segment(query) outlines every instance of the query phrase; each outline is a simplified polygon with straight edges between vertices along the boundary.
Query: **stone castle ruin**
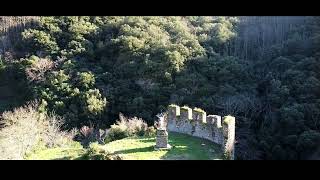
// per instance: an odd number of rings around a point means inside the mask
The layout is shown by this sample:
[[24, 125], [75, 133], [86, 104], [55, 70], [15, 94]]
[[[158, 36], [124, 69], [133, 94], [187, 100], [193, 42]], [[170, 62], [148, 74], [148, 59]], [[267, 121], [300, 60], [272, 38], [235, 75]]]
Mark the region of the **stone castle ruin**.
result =
[[206, 112], [198, 108], [191, 109], [190, 107], [185, 106], [181, 107], [176, 105], [170, 105], [168, 109], [167, 126], [169, 132], [176, 132], [186, 134], [197, 137], [206, 139], [215, 143], [221, 145], [223, 151], [226, 159], [234, 159], [235, 130], [235, 117], [229, 116], [224, 116], [222, 119], [221, 116], [215, 115], [209, 115], [207, 116]]

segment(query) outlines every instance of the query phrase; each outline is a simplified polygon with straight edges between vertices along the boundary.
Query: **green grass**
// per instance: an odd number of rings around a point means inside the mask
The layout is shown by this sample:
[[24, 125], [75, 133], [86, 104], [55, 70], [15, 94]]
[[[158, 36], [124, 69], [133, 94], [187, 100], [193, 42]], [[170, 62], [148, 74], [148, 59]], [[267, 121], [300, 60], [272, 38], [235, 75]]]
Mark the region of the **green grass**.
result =
[[139, 138], [137, 137], [133, 138], [133, 137], [128, 138], [112, 142], [104, 146], [104, 149], [109, 152], [120, 155], [123, 159], [132, 160], [188, 160], [207, 160], [222, 159], [222, 154], [220, 150], [220, 146], [203, 139], [198, 138], [182, 134], [176, 133], [169, 133], [169, 144], [174, 147], [170, 150], [159, 150], [161, 151], [154, 150], [155, 138], [147, 138], [143, 137]]
[[77, 160], [86, 159], [84, 158], [86, 151], [78, 142], [74, 142], [68, 147], [45, 148], [44, 147], [40, 148], [38, 148], [27, 154], [25, 158], [27, 160]]
[[[174, 147], [169, 150], [154, 150], [155, 141], [155, 137], [131, 137], [111, 142], [105, 145], [98, 145], [100, 150], [101, 148], [110, 155], [119, 155], [125, 160], [211, 160], [222, 159], [222, 154], [219, 146], [209, 141], [187, 135], [176, 133], [169, 133], [169, 144]], [[75, 143], [75, 145], [73, 145], [69, 148], [56, 148], [35, 150], [35, 151], [26, 156], [26, 159], [31, 160], [78, 160], [93, 159], [88, 155], [88, 151], [82, 148], [80, 144]]]
[[31, 155], [26, 157], [27, 160], [79, 160], [83, 159], [84, 153], [85, 155], [85, 150], [82, 148], [54, 148], [50, 149], [47, 149], [36, 152]]

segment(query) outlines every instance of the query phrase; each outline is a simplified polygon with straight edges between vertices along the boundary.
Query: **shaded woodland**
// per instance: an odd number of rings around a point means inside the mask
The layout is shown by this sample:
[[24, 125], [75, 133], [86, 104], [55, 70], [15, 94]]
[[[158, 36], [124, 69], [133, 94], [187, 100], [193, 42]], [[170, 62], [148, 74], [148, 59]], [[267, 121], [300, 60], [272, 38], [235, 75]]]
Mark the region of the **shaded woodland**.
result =
[[13, 77], [24, 87], [23, 91], [28, 94], [29, 99], [38, 99], [41, 104], [39, 111], [52, 111], [66, 118], [62, 128], [66, 130], [87, 125], [102, 127], [112, 125], [120, 112], [128, 116], [142, 117], [148, 124], [153, 124], [158, 113], [166, 110], [169, 104], [185, 105], [202, 108], [210, 114], [231, 115], [236, 116], [236, 159], [319, 159], [320, 129], [320, 75], [319, 70], [320, 18], [309, 16], [249, 16], [221, 17], [215, 16], [205, 17], [201, 16], [165, 17], [112, 17], [88, 16], [74, 17], [58, 16], [54, 17], [0, 17], [0, 44], [1, 50], [0, 79]]

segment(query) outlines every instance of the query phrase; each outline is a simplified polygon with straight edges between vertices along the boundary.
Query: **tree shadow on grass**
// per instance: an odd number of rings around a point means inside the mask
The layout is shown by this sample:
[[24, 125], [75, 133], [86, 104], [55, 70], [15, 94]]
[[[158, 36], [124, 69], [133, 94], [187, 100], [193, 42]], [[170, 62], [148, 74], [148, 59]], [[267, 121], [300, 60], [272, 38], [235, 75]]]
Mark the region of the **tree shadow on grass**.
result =
[[182, 147], [177, 147], [177, 146], [172, 144], [172, 148], [169, 150], [167, 150], [167, 154], [166, 152], [163, 156], [160, 157], [161, 160], [190, 160], [191, 158], [188, 152], [188, 146]]
[[148, 152], [155, 151], [154, 148], [154, 146], [147, 146], [149, 147], [137, 148], [129, 149], [116, 151], [113, 153], [111, 154], [128, 154], [133, 153], [144, 152]]
[[66, 156], [58, 158], [52, 159], [53, 160], [87, 160], [94, 159], [93, 155], [92, 158], [89, 154], [85, 153], [84, 154], [77, 156], [79, 157], [70, 156]]
[[78, 149], [60, 149], [53, 152], [46, 152], [50, 155], [48, 159], [51, 160], [87, 160], [89, 159], [89, 155], [87, 151]]
[[172, 147], [172, 149], [170, 150], [159, 159], [168, 160], [200, 160], [219, 159], [221, 158], [221, 154], [220, 145], [218, 145], [208, 140], [191, 136], [189, 135], [177, 133], [169, 133], [169, 143]]
[[[108, 154], [108, 155], [112, 156], [113, 155], [125, 154], [136, 153], [146, 152], [150, 152], [154, 151], [154, 146], [150, 146], [142, 148], [137, 148], [122, 150], [116, 151], [112, 153]], [[83, 154], [77, 157], [69, 156], [62, 157], [53, 159], [54, 160], [99, 160], [99, 158], [97, 158], [86, 153]]]
[[[189, 155], [190, 151], [190, 148], [188, 147], [188, 143], [179, 142], [175, 142], [176, 137], [174, 140], [171, 140], [170, 138], [169, 143], [174, 146], [169, 150], [160, 150], [163, 151], [167, 151], [164, 156], [163, 156], [159, 159], [168, 160], [183, 160], [192, 159], [192, 156]], [[151, 138], [143, 138], [139, 139], [140, 142], [150, 144], [150, 143], [154, 143], [154, 145], [151, 145], [146, 147], [140, 148], [136, 148], [121, 150], [113, 152], [112, 154], [123, 154], [138, 153], [149, 152], [153, 152], [158, 151], [154, 149], [156, 139], [153, 137], [149, 137]], [[184, 138], [182, 137], [178, 136], [180, 137], [178, 138]]]
[[[169, 150], [160, 150], [165, 151], [163, 156], [157, 157], [161, 160], [204, 160], [217, 159], [221, 159], [221, 153], [219, 149], [220, 146], [216, 145], [209, 141], [200, 138], [196, 138], [188, 135], [174, 133], [169, 135], [169, 144], [173, 147]], [[140, 153], [152, 153], [158, 151], [154, 149], [155, 143], [155, 138], [139, 138], [139, 140], [142, 144], [143, 147], [132, 148], [130, 149], [125, 149], [112, 152], [110, 155], [118, 155], [123, 154], [121, 155]], [[92, 159], [92, 157], [85, 153], [76, 157], [74, 156], [68, 156], [68, 154], [64, 157], [58, 158], [54, 160], [67, 160], [71, 159], [76, 160], [85, 160]]]
[[[219, 149], [219, 146], [207, 140], [190, 136], [188, 135], [177, 133], [169, 133], [169, 144], [173, 147], [169, 150], [160, 150], [162, 151], [166, 151], [164, 155], [159, 158], [162, 160], [197, 160], [197, 159], [201, 160], [220, 159], [221, 153]], [[156, 140], [155, 138], [141, 138], [138, 140], [142, 143], [146, 143], [148, 147], [128, 149], [116, 151], [115, 150], [114, 154], [126, 154], [135, 153], [152, 152], [156, 151], [154, 147]]]
[[[53, 159], [54, 160], [72, 160], [72, 157], [70, 156], [66, 156], [64, 157]], [[76, 160], [75, 158], [74, 160]]]
[[88, 154], [83, 154], [77, 157], [71, 156], [65, 156], [63, 157], [51, 159], [54, 160], [89, 160], [90, 158]]
[[139, 141], [144, 143], [148, 143], [155, 142], [155, 138], [148, 138], [146, 139], [140, 139]]

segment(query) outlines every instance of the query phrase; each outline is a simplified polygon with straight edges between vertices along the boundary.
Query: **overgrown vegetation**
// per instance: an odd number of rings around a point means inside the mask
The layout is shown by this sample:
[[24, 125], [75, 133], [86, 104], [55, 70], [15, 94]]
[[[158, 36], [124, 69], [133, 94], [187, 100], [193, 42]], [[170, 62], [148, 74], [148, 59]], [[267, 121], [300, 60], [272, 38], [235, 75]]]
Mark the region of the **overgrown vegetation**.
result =
[[[131, 117], [140, 117], [152, 126], [157, 114], [162, 111], [170, 104], [187, 105], [191, 107], [198, 107], [211, 114], [227, 115], [231, 114], [236, 117], [237, 130], [236, 158], [241, 159], [308, 159], [318, 152], [320, 130], [319, 115], [320, 110], [319, 37], [320, 17], [184, 17], [116, 17], [86, 16], [78, 17], [56, 16], [54, 17], [41, 17], [38, 23], [22, 32], [18, 45], [15, 49], [20, 52], [9, 63], [18, 73], [18, 79], [28, 80], [28, 86], [16, 88], [23, 90], [27, 87], [32, 89], [33, 97], [41, 99], [40, 112], [52, 111], [64, 117], [63, 129], [69, 130], [93, 125], [97, 128], [106, 128], [113, 124], [120, 112]], [[114, 140], [127, 136], [127, 132], [118, 125], [113, 126]], [[137, 132], [144, 132], [145, 128]]]
[[35, 148], [40, 148], [45, 147], [49, 148], [56, 147], [62, 147], [72, 141], [72, 135], [69, 134], [60, 130], [60, 124], [62, 123], [62, 119], [58, 116], [39, 113], [37, 104], [33, 102], [23, 107], [18, 108], [13, 111], [4, 112], [0, 119], [1, 128], [0, 133], [0, 159], [23, 159], [27, 153], [31, 151]]
[[122, 139], [127, 137], [138, 136], [143, 137], [141, 136], [150, 137], [154, 137], [156, 134], [156, 129], [152, 126], [148, 127], [148, 126], [141, 118], [139, 119], [136, 117], [129, 119], [125, 117], [120, 113], [119, 118], [120, 116], [120, 120], [115, 123], [117, 124], [112, 125], [108, 132], [107, 136], [105, 140], [106, 143], [109, 142], [116, 140]]

